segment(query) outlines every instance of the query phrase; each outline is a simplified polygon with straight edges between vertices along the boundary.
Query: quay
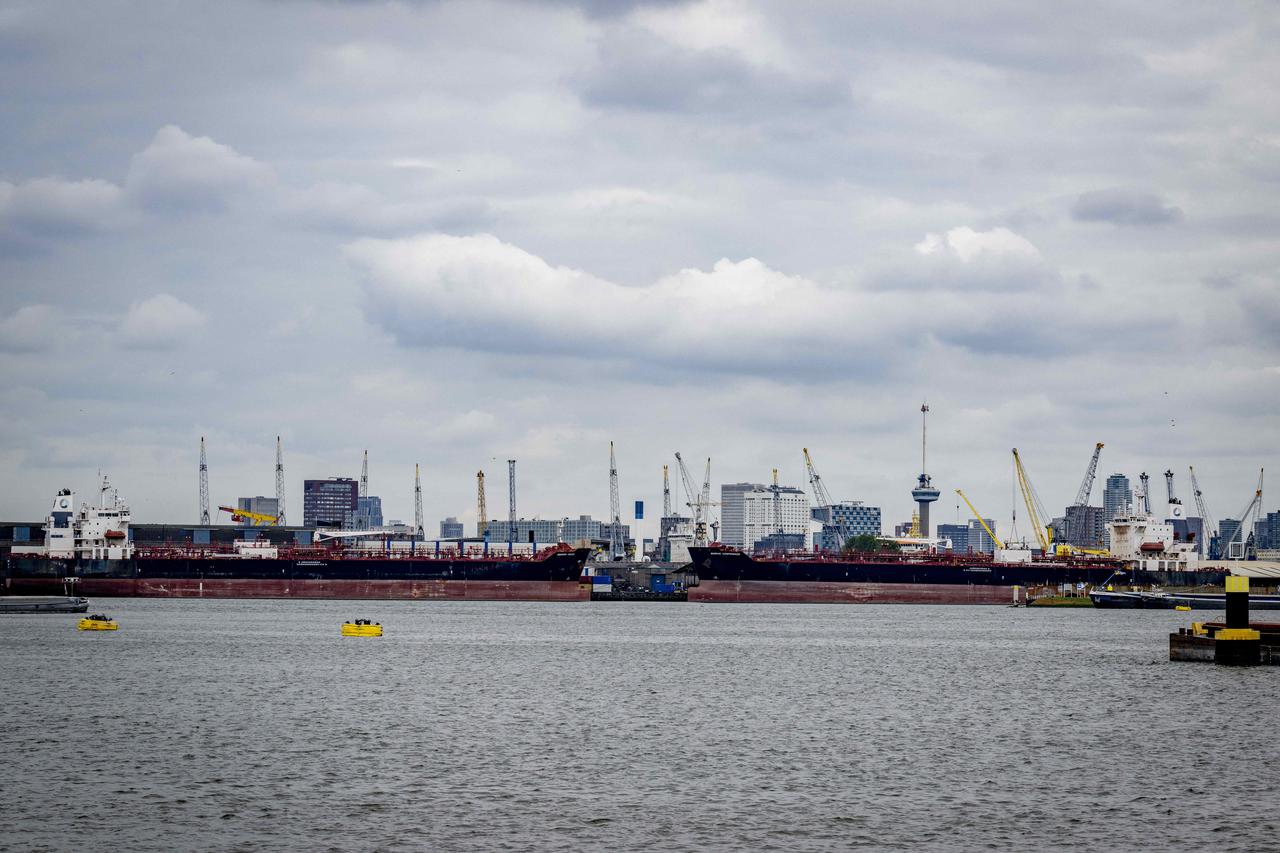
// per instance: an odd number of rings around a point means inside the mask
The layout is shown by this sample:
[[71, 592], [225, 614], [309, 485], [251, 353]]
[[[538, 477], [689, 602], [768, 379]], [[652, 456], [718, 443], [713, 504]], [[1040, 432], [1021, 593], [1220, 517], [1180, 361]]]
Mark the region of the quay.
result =
[[1194, 623], [1190, 629], [1180, 629], [1169, 636], [1169, 660], [1182, 662], [1206, 662], [1235, 666], [1280, 665], [1280, 623], [1261, 623], [1249, 625], [1249, 578], [1241, 576], [1227, 576], [1226, 581], [1226, 613], [1224, 622]]

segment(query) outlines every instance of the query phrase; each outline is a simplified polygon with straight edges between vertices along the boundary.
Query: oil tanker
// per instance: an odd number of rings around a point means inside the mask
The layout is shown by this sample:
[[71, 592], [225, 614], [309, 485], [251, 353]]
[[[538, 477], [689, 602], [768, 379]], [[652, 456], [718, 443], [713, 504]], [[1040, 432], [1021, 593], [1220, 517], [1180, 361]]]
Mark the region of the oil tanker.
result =
[[1153, 573], [1134, 568], [1129, 560], [1103, 557], [1034, 558], [1027, 552], [1024, 559], [1000, 560], [987, 556], [956, 555], [943, 552], [846, 554], [805, 553], [753, 556], [735, 548], [714, 544], [690, 547], [691, 569], [698, 582], [689, 587], [689, 601], [775, 603], [856, 603], [1011, 604], [1015, 589], [1084, 584], [1090, 588], [1110, 583], [1195, 585], [1221, 583], [1224, 572], [1193, 570]]
[[230, 546], [184, 544], [158, 547], [136, 546], [129, 535], [130, 511], [104, 478], [98, 506], [77, 505], [73, 491], [61, 489], [45, 522], [43, 545], [13, 546], [3, 561], [2, 588], [9, 594], [37, 595], [63, 593], [87, 596], [246, 598], [440, 599], [574, 601], [590, 600], [590, 588], [579, 583], [589, 551], [558, 544], [528, 555], [490, 554], [482, 548], [415, 549], [383, 550], [345, 547], [341, 544], [306, 546], [239, 541]]

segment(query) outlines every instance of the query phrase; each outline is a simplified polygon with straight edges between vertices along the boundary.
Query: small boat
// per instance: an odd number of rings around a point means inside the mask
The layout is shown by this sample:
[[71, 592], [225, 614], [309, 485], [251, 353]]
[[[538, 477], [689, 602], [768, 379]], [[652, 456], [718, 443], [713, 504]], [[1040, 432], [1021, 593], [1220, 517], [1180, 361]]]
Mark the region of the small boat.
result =
[[75, 596], [0, 596], [0, 613], [86, 613], [90, 602], [87, 598]]
[[78, 629], [82, 631], [114, 631], [118, 629], [118, 623], [110, 617], [102, 614], [95, 614], [81, 618], [78, 623]]
[[357, 619], [353, 621], [344, 622], [341, 633], [343, 637], [379, 637], [383, 636], [383, 629], [380, 624], [367, 619]]

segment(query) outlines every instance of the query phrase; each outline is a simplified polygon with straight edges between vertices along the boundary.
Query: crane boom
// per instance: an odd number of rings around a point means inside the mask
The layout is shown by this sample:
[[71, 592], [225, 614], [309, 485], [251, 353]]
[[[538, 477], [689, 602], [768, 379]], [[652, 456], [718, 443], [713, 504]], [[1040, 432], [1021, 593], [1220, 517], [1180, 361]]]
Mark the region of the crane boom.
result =
[[835, 508], [835, 503], [831, 498], [821, 477], [817, 471], [807, 448], [802, 448], [803, 455], [810, 484], [818, 507], [829, 507], [829, 514], [828, 523], [837, 528], [837, 534], [839, 538], [839, 550], [843, 550], [852, 535], [852, 531], [848, 529], [845, 519], [838, 517]]
[[663, 517], [667, 518], [671, 517], [671, 496], [669, 478], [669, 466], [664, 464], [663, 467]]
[[1196, 477], [1193, 466], [1189, 466], [1190, 482], [1198, 514], [1204, 524], [1204, 535], [1206, 539], [1206, 545], [1216, 531], [1216, 524], [1208, 510]]
[[623, 556], [623, 544], [621, 540], [620, 502], [616, 461], [614, 443], [610, 441], [610, 463], [609, 474], [611, 523], [610, 536], [610, 560], [617, 560]]
[[701, 490], [695, 489], [692, 478], [680, 453], [676, 452], [675, 457], [688, 500], [687, 505], [690, 509], [694, 525], [694, 544], [701, 545], [706, 544], [706, 522]]
[[956, 493], [961, 497], [974, 515], [976, 519], [982, 527], [991, 538], [996, 547], [1002, 550], [1006, 549], [1006, 545], [987, 524], [984, 518], [974, 506], [961, 489], [956, 489]]
[[268, 525], [276, 525], [279, 521], [279, 516], [253, 512], [246, 510], [234, 508], [227, 506], [219, 506], [219, 511], [230, 513], [232, 522], [253, 521], [253, 526]]
[[477, 535], [482, 538], [485, 536], [488, 521], [487, 516], [485, 488], [485, 475], [483, 470], [479, 470], [476, 475], [477, 479]]
[[1019, 487], [1023, 497], [1037, 541], [1046, 556], [1051, 553], [1052, 535], [1043, 520], [1047, 515], [1039, 498], [1035, 492], [1018, 452], [1017, 448], [1013, 448], [1012, 453], [1015, 465]]
[[1105, 445], [1101, 442], [1097, 442], [1083, 481], [1078, 491], [1074, 506], [1087, 506], [1091, 495], [1101, 451]]
[[[1263, 468], [1260, 472], [1257, 488], [1251, 500], [1244, 510], [1239, 514], [1239, 523], [1228, 542], [1220, 544], [1220, 551], [1225, 559], [1238, 559], [1244, 556], [1245, 545], [1247, 541], [1245, 531], [1249, 524], [1249, 516], [1255, 511], [1255, 507], [1260, 507], [1263, 493]], [[1240, 557], [1233, 557], [1230, 548], [1236, 541], [1238, 537], [1241, 546]]]

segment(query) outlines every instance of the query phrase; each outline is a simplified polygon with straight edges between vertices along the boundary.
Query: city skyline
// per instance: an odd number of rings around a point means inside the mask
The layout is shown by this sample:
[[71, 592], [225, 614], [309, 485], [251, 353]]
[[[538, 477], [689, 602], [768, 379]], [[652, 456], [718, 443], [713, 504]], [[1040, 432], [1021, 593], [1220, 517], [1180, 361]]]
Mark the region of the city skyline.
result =
[[807, 486], [799, 448], [809, 447], [834, 497], [882, 506], [885, 528], [910, 517], [919, 457], [918, 406], [928, 400], [934, 524], [955, 521], [955, 487], [1001, 523], [1010, 513], [1010, 448], [1018, 446], [1045, 502], [1056, 515], [1076, 491], [1095, 441], [1106, 442], [1099, 474], [1196, 470], [1213, 513], [1226, 518], [1246, 504], [1261, 466], [1280, 471], [1280, 249], [1277, 245], [1280, 105], [1261, 81], [1277, 77], [1277, 10], [1245, 4], [1165, 10], [963, 10], [943, 3], [857, 10], [815, 2], [801, 14], [765, 4], [709, 0], [696, 3], [217, 4], [153, 14], [123, 3], [10, 7], [0, 17], [5, 123], [0, 170], [0, 368], [7, 390], [0, 432], [0, 518], [39, 518], [57, 488], [93, 489], [95, 471], [109, 472], [140, 518], [183, 522], [196, 516], [196, 442], [207, 437], [212, 505], [273, 491], [274, 436], [284, 436], [289, 518], [300, 518], [303, 479], [356, 475], [364, 447], [386, 518], [413, 519], [413, 463], [422, 463], [425, 518], [474, 513], [474, 471], [490, 474], [490, 516], [505, 516], [505, 459], [520, 460], [519, 507], [549, 516], [608, 515], [607, 442], [616, 441], [624, 508], [661, 501], [661, 466], [679, 449], [696, 469], [711, 455], [715, 482], [766, 482], [775, 466], [789, 485]]

